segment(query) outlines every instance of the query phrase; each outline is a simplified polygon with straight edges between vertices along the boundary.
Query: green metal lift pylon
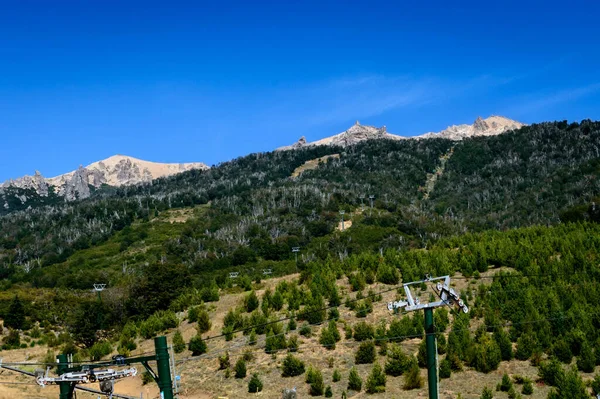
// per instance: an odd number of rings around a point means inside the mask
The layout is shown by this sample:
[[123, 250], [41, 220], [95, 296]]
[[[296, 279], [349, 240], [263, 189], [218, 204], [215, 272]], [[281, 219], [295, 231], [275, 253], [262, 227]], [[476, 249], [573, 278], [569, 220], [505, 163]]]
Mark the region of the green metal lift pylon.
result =
[[[424, 280], [417, 281], [403, 284], [404, 289], [406, 296], [406, 301], [400, 300], [388, 303], [388, 310], [398, 313], [401, 308], [407, 311], [415, 311], [423, 309], [425, 313], [425, 323], [426, 343], [427, 361], [428, 379], [429, 399], [439, 399], [437, 371], [436, 333], [434, 324], [433, 309], [442, 306], [449, 306], [456, 305], [463, 313], [468, 313], [469, 309], [450, 286], [450, 276], [432, 278], [427, 274]], [[435, 289], [440, 299], [439, 301], [427, 303], [421, 303], [418, 298], [413, 298], [411, 291], [410, 286], [415, 285], [420, 285], [432, 281], [437, 281]]]
[[161, 395], [161, 399], [173, 399], [174, 397], [170, 365], [170, 358], [169, 356], [167, 340], [165, 336], [155, 337], [155, 349], [158, 374], [158, 381], [157, 381]]
[[[57, 356], [57, 373], [59, 376], [70, 372], [80, 372], [83, 370], [93, 370], [105, 367], [130, 365], [134, 363], [141, 363], [151, 375], [159, 387], [161, 399], [174, 399], [174, 395], [173, 382], [171, 372], [171, 363], [166, 336], [161, 336], [154, 339], [155, 347], [155, 355], [138, 357], [126, 358], [120, 355], [120, 358], [109, 361], [86, 365], [79, 364], [73, 367], [68, 364], [67, 355], [61, 354]], [[60, 393], [59, 399], [73, 399], [73, 392], [76, 386], [75, 382], [64, 381], [66, 382], [58, 382]], [[156, 360], [157, 366], [157, 373], [152, 369], [148, 363]]]
[[425, 323], [426, 343], [427, 361], [428, 379], [429, 399], [438, 399], [438, 391], [437, 364], [436, 360], [437, 356], [436, 349], [436, 342], [434, 321], [433, 314], [433, 308], [429, 307], [424, 309], [425, 315]]

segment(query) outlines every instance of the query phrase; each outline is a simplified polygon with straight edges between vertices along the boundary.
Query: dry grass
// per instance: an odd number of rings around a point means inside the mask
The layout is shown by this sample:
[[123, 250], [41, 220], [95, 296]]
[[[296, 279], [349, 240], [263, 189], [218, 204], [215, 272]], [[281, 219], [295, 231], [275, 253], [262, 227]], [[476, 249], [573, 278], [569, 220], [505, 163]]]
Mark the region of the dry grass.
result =
[[[264, 336], [259, 337], [258, 345], [251, 347], [246, 345], [247, 337], [239, 333], [229, 343], [222, 338], [207, 341], [210, 349], [205, 358], [189, 360], [177, 365], [177, 372], [182, 376], [180, 399], [241, 398], [257, 396], [265, 398], [280, 398], [282, 389], [297, 387], [300, 398], [308, 397], [308, 386], [304, 381], [305, 375], [291, 378], [281, 378], [281, 364], [287, 353], [281, 352], [274, 355], [264, 353]], [[361, 320], [375, 324], [382, 320], [389, 321], [396, 316], [387, 311], [386, 303], [396, 299], [397, 293], [393, 290], [383, 294], [382, 300], [374, 303], [373, 312], [363, 319], [357, 319], [351, 310], [341, 305], [339, 327], [342, 338], [334, 350], [327, 350], [318, 344], [320, 326], [313, 326], [313, 336], [309, 338], [299, 337], [301, 350], [295, 355], [304, 361], [307, 367], [311, 365], [322, 370], [325, 384], [331, 385], [336, 399], [347, 387], [349, 370], [354, 364], [354, 356], [358, 343], [353, 340], [345, 340], [342, 328], [344, 323], [354, 324]], [[468, 369], [440, 382], [440, 399], [456, 398], [460, 392], [464, 399], [477, 399], [485, 386], [494, 390], [505, 372], [512, 376], [517, 375], [536, 380], [538, 370], [527, 362], [516, 361], [502, 362], [498, 370], [485, 375]], [[406, 399], [427, 397], [426, 370], [420, 370], [425, 384], [423, 388], [411, 391], [403, 391], [404, 377], [388, 377], [385, 394], [368, 395], [364, 392], [348, 392], [348, 397], [357, 398], [369, 397]], [[218, 303], [209, 305], [212, 328], [204, 337], [220, 334], [224, 316], [231, 309], [240, 306], [246, 293], [229, 293], [223, 295]], [[58, 389], [50, 387], [44, 389], [28, 385], [8, 386], [0, 383], [0, 399], [29, 398], [58, 398]], [[233, 371], [228, 379], [224, 370], [219, 370], [218, 358], [227, 348], [230, 352], [232, 367], [244, 351], [251, 350], [254, 358], [247, 365], [247, 378], [235, 380]], [[159, 397], [155, 383], [142, 386], [140, 377], [123, 379], [116, 384], [116, 392], [138, 397], [143, 393], [145, 399]], [[4, 361], [42, 360], [47, 348], [37, 347], [3, 352]], [[252, 373], [258, 373], [264, 384], [264, 391], [257, 395], [247, 394], [247, 384]], [[274, 290], [279, 281], [297, 279], [298, 274], [264, 280], [257, 292], [260, 298], [267, 288]], [[479, 280], [453, 279], [454, 288], [459, 292], [480, 283]], [[178, 327], [187, 342], [196, 334], [195, 326], [185, 321]], [[33, 382], [32, 378], [5, 371], [0, 381]], [[405, 340], [401, 344], [405, 352], [416, 355], [420, 339]], [[338, 281], [341, 297], [355, 298], [345, 278]], [[548, 387], [536, 385], [531, 399], [545, 399], [549, 391]], [[153, 340], [139, 342], [139, 347], [132, 355], [153, 351]], [[357, 368], [365, 383], [372, 365], [358, 365]], [[391, 287], [377, 283], [367, 287], [375, 292], [386, 290]], [[335, 368], [340, 369], [342, 380], [333, 384], [332, 375]], [[426, 299], [432, 290], [420, 291], [417, 287], [414, 292]], [[191, 357], [190, 351], [175, 356], [178, 361]], [[495, 399], [507, 399], [507, 393], [495, 391]], [[377, 361], [383, 365], [386, 359], [378, 354]], [[94, 396], [80, 393], [79, 398], [94, 398]], [[482, 274], [486, 276], [495, 273], [498, 268]], [[333, 358], [333, 367], [329, 368], [329, 358]], [[175, 331], [171, 331], [168, 335], [170, 341]], [[583, 376], [587, 379], [593, 378], [593, 374]], [[140, 366], [137, 370], [141, 373], [144, 369]], [[284, 316], [283, 312], [276, 316]]]
[[340, 155], [338, 154], [327, 155], [322, 157], [307, 161], [302, 165], [295, 169], [291, 176], [293, 177], [297, 177], [303, 173], [304, 171], [309, 170], [316, 169], [319, 165], [320, 162], [327, 162], [330, 158], [339, 159]]

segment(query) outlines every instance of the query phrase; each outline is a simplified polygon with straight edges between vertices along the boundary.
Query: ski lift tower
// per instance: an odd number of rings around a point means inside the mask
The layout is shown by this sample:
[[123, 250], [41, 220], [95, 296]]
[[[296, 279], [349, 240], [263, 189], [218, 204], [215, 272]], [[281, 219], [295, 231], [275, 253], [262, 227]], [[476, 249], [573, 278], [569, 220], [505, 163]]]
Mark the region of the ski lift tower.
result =
[[93, 284], [93, 291], [95, 291], [97, 293], [99, 301], [101, 302], [102, 301], [101, 296], [101, 292], [106, 288], [106, 284], [101, 284], [95, 283], [97, 284]]
[[[450, 286], [450, 276], [432, 278], [427, 274], [424, 280], [406, 283], [403, 286], [406, 296], [406, 301], [402, 300], [388, 303], [388, 310], [396, 312], [402, 309], [407, 312], [424, 309], [425, 315], [426, 348], [427, 354], [428, 385], [429, 393], [429, 399], [439, 399], [437, 371], [437, 348], [433, 315], [433, 309], [437, 307], [446, 306], [455, 306], [464, 313], [468, 313], [469, 310], [467, 306]], [[419, 297], [413, 297], [411, 290], [411, 286], [424, 284], [422, 283], [437, 282], [434, 289], [440, 300], [435, 302], [425, 303], [420, 303]]]
[[300, 252], [300, 247], [293, 247], [291, 252], [295, 254], [295, 262], [296, 272], [298, 272], [298, 252]]

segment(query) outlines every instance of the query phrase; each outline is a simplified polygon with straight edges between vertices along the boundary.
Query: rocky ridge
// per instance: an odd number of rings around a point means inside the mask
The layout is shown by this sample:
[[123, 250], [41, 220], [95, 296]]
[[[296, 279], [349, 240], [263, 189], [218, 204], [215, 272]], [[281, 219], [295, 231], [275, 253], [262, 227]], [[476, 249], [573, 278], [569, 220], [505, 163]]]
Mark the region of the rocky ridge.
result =
[[477, 118], [473, 124], [469, 124], [453, 125], [442, 131], [438, 132], [431, 132], [416, 136], [408, 137], [388, 133], [385, 126], [380, 128], [362, 125], [358, 121], [349, 129], [336, 135], [312, 142], [308, 142], [304, 136], [297, 142], [292, 145], [278, 148], [278, 150], [287, 150], [296, 149], [308, 146], [328, 145], [347, 146], [352, 145], [364, 140], [385, 138], [394, 140], [415, 139], [444, 138], [457, 141], [470, 137], [481, 136], [490, 136], [499, 134], [522, 127], [525, 124], [500, 116], [491, 116], [485, 119]]
[[176, 164], [156, 163], [120, 155], [116, 155], [101, 161], [93, 163], [85, 167], [80, 166], [77, 170], [51, 178], [45, 178], [37, 170], [33, 176], [26, 176], [0, 184], [0, 191], [11, 187], [15, 188], [33, 190], [42, 197], [48, 196], [51, 187], [55, 193], [69, 201], [89, 197], [91, 193], [91, 187], [98, 188], [104, 185], [117, 186], [130, 185], [148, 182], [158, 178], [172, 175], [194, 169], [206, 170], [208, 166], [202, 163], [182, 163]]

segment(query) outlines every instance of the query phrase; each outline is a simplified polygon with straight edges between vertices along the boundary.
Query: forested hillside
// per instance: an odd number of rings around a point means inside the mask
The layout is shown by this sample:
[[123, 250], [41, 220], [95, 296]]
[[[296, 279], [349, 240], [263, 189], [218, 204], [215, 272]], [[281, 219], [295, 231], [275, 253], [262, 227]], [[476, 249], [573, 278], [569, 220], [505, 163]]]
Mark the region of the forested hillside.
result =
[[[600, 361], [600, 270], [597, 265], [600, 240], [598, 197], [600, 193], [600, 122], [536, 124], [496, 136], [471, 138], [458, 142], [440, 139], [414, 140], [370, 140], [348, 147], [316, 147], [251, 155], [220, 164], [206, 171], [194, 170], [139, 186], [98, 189], [89, 199], [67, 203], [31, 201], [32, 208], [0, 215], [0, 316], [29, 343], [75, 352], [82, 357], [98, 357], [99, 346], [131, 354], [140, 342], [165, 330], [172, 334], [182, 321], [199, 328], [189, 348], [194, 355], [228, 346], [203, 340], [209, 333], [245, 343], [252, 330], [269, 354], [290, 349], [302, 358], [302, 345], [334, 347], [373, 342], [381, 353], [365, 364], [381, 361], [390, 379], [408, 373], [414, 359], [399, 343], [422, 335], [422, 319], [418, 315], [389, 318], [383, 302], [401, 297], [395, 290], [400, 283], [422, 279], [424, 275], [454, 275], [456, 287], [472, 308], [468, 316], [440, 310], [436, 318], [445, 375], [463, 371], [488, 374], [515, 357], [539, 369], [540, 379], [558, 392], [582, 383], [559, 363], [572, 364], [581, 372], [590, 373]], [[301, 338], [277, 321], [280, 317], [308, 323]], [[90, 292], [93, 283], [109, 284], [101, 307]], [[265, 268], [282, 281], [271, 290], [264, 287]], [[294, 171], [312, 161], [335, 153], [325, 162], [316, 162], [294, 178]], [[357, 355], [348, 360], [367, 379]], [[347, 372], [342, 383], [334, 385], [336, 398], [348, 383]], [[234, 308], [227, 315], [219, 315], [223, 301]], [[264, 359], [274, 370], [281, 365], [276, 357]], [[198, 311], [209, 325], [200, 327]], [[15, 347], [15, 333], [5, 348]], [[237, 279], [228, 278], [231, 271], [241, 273]], [[296, 262], [292, 247], [301, 248]], [[255, 328], [269, 321], [273, 328]], [[347, 223], [342, 231], [340, 210]], [[283, 337], [274, 341], [268, 334]], [[368, 196], [375, 196], [372, 208]]]

